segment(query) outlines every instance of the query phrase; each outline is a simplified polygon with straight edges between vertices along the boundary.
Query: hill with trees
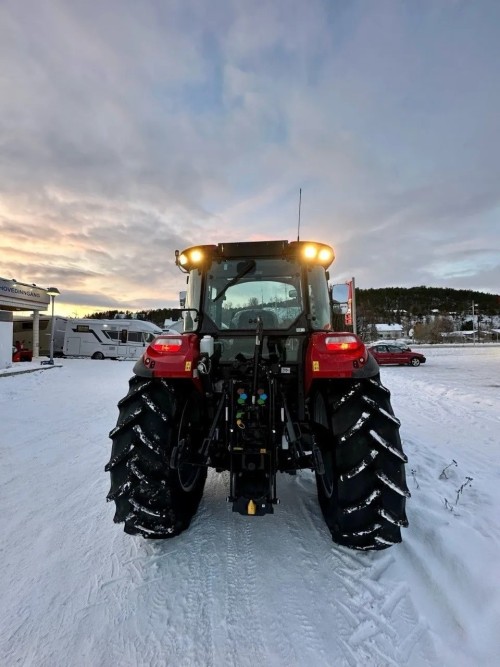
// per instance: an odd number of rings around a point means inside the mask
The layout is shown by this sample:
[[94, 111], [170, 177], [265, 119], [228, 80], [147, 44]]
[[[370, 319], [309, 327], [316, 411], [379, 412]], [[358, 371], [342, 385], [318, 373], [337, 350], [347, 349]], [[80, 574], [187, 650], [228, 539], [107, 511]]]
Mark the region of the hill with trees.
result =
[[460, 290], [448, 288], [419, 287], [403, 288], [396, 287], [373, 289], [356, 289], [356, 299], [358, 314], [362, 313], [376, 322], [398, 322], [398, 318], [403, 313], [414, 318], [422, 318], [436, 311], [442, 314], [464, 314], [471, 313], [472, 303], [477, 304], [477, 309], [484, 315], [492, 316], [500, 314], [500, 295], [496, 295], [468, 290]]
[[374, 324], [400, 324], [403, 328], [403, 336], [409, 336], [422, 342], [441, 342], [444, 335], [459, 331], [471, 331], [473, 327], [473, 303], [474, 305], [474, 328], [481, 327], [485, 330], [497, 324], [500, 317], [500, 296], [486, 293], [467, 290], [459, 290], [448, 288], [432, 288], [422, 286], [409, 288], [356, 289], [357, 321], [357, 332], [366, 340], [377, 338]]
[[[374, 338], [374, 324], [402, 324], [405, 335], [411, 330], [422, 334], [422, 338], [438, 340], [442, 333], [446, 332], [472, 329], [472, 303], [475, 310], [475, 323], [498, 321], [500, 317], [500, 295], [491, 294], [475, 291], [419, 286], [410, 288], [390, 287], [384, 288], [356, 289], [357, 323], [358, 333], [365, 339]], [[172, 308], [161, 309], [143, 310], [134, 312], [113, 310], [93, 313], [85, 316], [96, 319], [112, 319], [116, 316], [128, 318], [132, 317], [152, 322], [162, 327], [165, 320], [172, 318]], [[337, 330], [345, 329], [343, 310], [339, 305], [334, 323]]]

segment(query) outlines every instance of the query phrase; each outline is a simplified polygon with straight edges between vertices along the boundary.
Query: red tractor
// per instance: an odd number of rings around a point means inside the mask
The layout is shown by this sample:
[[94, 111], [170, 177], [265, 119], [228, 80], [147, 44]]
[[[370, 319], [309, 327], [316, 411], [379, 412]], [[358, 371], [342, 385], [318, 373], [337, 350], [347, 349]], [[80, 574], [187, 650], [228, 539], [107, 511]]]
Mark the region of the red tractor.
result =
[[124, 522], [125, 532], [151, 538], [173, 537], [188, 527], [200, 503], [209, 466], [228, 476], [228, 499], [234, 511], [250, 516], [272, 513], [277, 500], [277, 474], [307, 469], [315, 472], [319, 503], [325, 520], [335, 542], [360, 550], [383, 549], [401, 541], [400, 526], [406, 526], [405, 503], [408, 496], [404, 466], [407, 461], [401, 445], [398, 420], [391, 409], [390, 393], [380, 382], [378, 365], [356, 334], [332, 331], [332, 305], [328, 285], [328, 268], [335, 256], [331, 247], [320, 243], [271, 241], [230, 243], [192, 247], [176, 255], [176, 265], [187, 274], [186, 303], [178, 313], [183, 319], [183, 334], [159, 334], [136, 364], [128, 393], [119, 403], [118, 425], [111, 431], [112, 453], [106, 469], [111, 474], [111, 487], [107, 499], [116, 502], [115, 522]]

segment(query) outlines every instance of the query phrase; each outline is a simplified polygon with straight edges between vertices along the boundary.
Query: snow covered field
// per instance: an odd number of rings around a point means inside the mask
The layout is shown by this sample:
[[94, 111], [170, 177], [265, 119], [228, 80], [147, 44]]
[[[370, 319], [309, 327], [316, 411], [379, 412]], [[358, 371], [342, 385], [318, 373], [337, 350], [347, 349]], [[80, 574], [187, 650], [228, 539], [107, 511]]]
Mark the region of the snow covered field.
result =
[[0, 378], [0, 456], [1, 470], [0, 665], [58, 666], [277, 666], [492, 666], [500, 663], [500, 347], [426, 348], [427, 364], [419, 368], [383, 367], [382, 380], [389, 387], [409, 461], [407, 472], [412, 497], [408, 504], [409, 528], [405, 530], [403, 544], [378, 553], [353, 552], [333, 544], [324, 525], [316, 499], [312, 473], [278, 477], [281, 503], [273, 516], [257, 518], [234, 515], [226, 502], [226, 478], [211, 472], [197, 517], [188, 532], [172, 540], [150, 542], [126, 535], [112, 522], [113, 505], [104, 503], [109, 484], [103, 469], [110, 455], [107, 434], [117, 420], [116, 402], [126, 393], [133, 362], [62, 360], [62, 368]]

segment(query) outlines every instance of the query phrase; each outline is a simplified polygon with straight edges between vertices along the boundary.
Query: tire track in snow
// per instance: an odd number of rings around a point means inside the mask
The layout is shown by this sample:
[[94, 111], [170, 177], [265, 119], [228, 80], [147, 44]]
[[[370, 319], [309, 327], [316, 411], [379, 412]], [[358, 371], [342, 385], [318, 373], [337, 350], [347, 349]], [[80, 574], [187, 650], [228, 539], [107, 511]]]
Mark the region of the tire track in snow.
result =
[[[359, 624], [349, 641], [365, 651], [374, 651], [382, 660], [379, 664], [383, 665], [388, 664], [403, 665], [418, 657], [417, 664], [425, 664], [434, 665], [436, 659], [434, 647], [427, 624], [421, 620], [412, 601], [409, 587], [405, 582], [387, 581], [388, 576], [392, 573], [396, 560], [393, 552], [379, 552], [357, 556], [348, 552], [339, 554], [342, 565], [337, 572], [344, 582], [351, 581], [355, 590], [349, 605], [350, 612]], [[381, 637], [384, 637], [383, 646], [379, 645]], [[352, 579], [354, 571], [357, 579]], [[383, 576], [385, 582], [379, 582]]]
[[[310, 577], [311, 583], [309, 590], [318, 590], [318, 579], [323, 580], [327, 593], [329, 624], [320, 619], [314, 631], [324, 637], [329, 627], [335, 627], [340, 650], [347, 664], [352, 665], [364, 664], [397, 665], [405, 663], [409, 654], [416, 649], [419, 641], [422, 646], [429, 641], [427, 627], [419, 621], [410, 598], [409, 589], [405, 584], [396, 582], [390, 586], [380, 584], [377, 580], [394, 562], [394, 556], [382, 553], [359, 554], [333, 544], [325, 549], [325, 539], [329, 541], [329, 534], [321, 516], [319, 506], [312, 497], [313, 481], [303, 477], [299, 483], [303, 490], [302, 498], [297, 499], [299, 518], [290, 501], [286, 517], [288, 527], [295, 536], [301, 552], [302, 560], [308, 571], [316, 571], [316, 576]], [[403, 609], [407, 612], [405, 623], [401, 623], [400, 614]], [[434, 651], [421, 648], [427, 656], [432, 656]], [[308, 523], [312, 530], [304, 532], [304, 527]], [[377, 662], [372, 661], [374, 651], [378, 656]], [[426, 642], [421, 641], [427, 631]]]
[[152, 664], [183, 664], [176, 658], [186, 655], [185, 636], [185, 626], [183, 622], [183, 607], [178, 608], [174, 602], [183, 595], [178, 592], [179, 587], [183, 591], [188, 580], [186, 563], [175, 555], [183, 550], [181, 544], [174, 545], [167, 541], [157, 543], [119, 533], [115, 539], [110, 561], [110, 571], [108, 576], [100, 575], [97, 596], [94, 600], [93, 619], [94, 624], [103, 615], [102, 624], [107, 627], [113, 627], [101, 649], [103, 664], [118, 664], [128, 667], [148, 666]]
[[297, 540], [295, 564], [297, 578], [300, 574], [307, 583], [306, 605], [304, 599], [303, 591], [299, 592], [295, 589], [290, 590], [290, 609], [294, 610], [294, 614], [306, 641], [308, 651], [322, 659], [322, 664], [328, 664], [328, 657], [325, 651], [324, 641], [313, 613], [316, 603], [317, 597], [314, 593], [311, 585], [314, 574], [317, 569], [318, 560], [304, 546], [302, 542], [305, 534], [303, 527], [288, 518], [287, 527], [291, 536]]
[[[213, 578], [215, 587], [226, 586], [223, 609], [215, 610], [224, 620], [214, 631], [214, 637], [224, 649], [224, 659], [219, 655], [219, 664], [239, 665], [252, 664], [250, 656], [263, 654], [266, 666], [299, 665], [298, 660], [293, 648], [293, 643], [284, 633], [279, 613], [269, 613], [267, 607], [274, 600], [281, 604], [281, 598], [271, 595], [265, 584], [270, 562], [276, 556], [269, 551], [270, 542], [268, 532], [269, 525], [264, 527], [265, 518], [241, 516], [232, 512], [225, 500], [228, 490], [227, 474], [219, 475], [212, 472], [209, 476], [202, 506], [202, 514], [206, 515], [211, 511], [213, 516], [200, 516], [200, 523], [210, 520], [213, 541], [208, 548], [211, 553], [219, 555], [219, 569], [216, 573], [218, 579]], [[221, 550], [221, 532], [225, 537], [226, 551]], [[268, 517], [270, 523], [276, 521], [276, 517]], [[234, 647], [233, 652], [227, 649], [231, 643]]]
[[213, 578], [214, 528], [212, 522], [206, 520], [201, 511], [200, 515], [195, 518], [189, 531], [179, 537], [153, 544], [155, 555], [148, 559], [148, 567], [150, 576], [156, 570], [160, 576], [152, 576], [140, 586], [151, 586], [152, 594], [150, 600], [144, 600], [144, 606], [151, 615], [153, 634], [156, 627], [161, 629], [154, 638], [155, 650], [148, 646], [149, 661], [145, 664], [200, 665], [211, 667], [215, 664], [213, 628], [214, 603]]
[[211, 667], [215, 665], [215, 655], [213, 622], [214, 578], [214, 566], [212, 555], [216, 543], [215, 538], [215, 527], [206, 514], [200, 509], [187, 536], [195, 548], [189, 557], [188, 568], [190, 584], [186, 601], [186, 621], [192, 644], [193, 664]]
[[[259, 552], [257, 556], [249, 561], [249, 574], [255, 582], [254, 614], [256, 609], [259, 616], [260, 636], [267, 658], [267, 664], [279, 666], [284, 665], [293, 665], [300, 664], [292, 643], [286, 633], [279, 610], [262, 608], [278, 604], [280, 609], [286, 599], [287, 588], [281, 589], [279, 598], [273, 599], [267, 586], [267, 579], [268, 573], [264, 571], [263, 563], [267, 563], [271, 559], [275, 558], [275, 553], [268, 553], [269, 543], [268, 539], [262, 545], [261, 538], [262, 533], [267, 534], [267, 530], [260, 532], [259, 517], [249, 518], [245, 528], [244, 548], [246, 553], [251, 546], [254, 553]], [[277, 517], [266, 517], [273, 522]]]
[[266, 656], [262, 646], [262, 641], [256, 642], [248, 642], [249, 633], [254, 637], [262, 638], [264, 633], [260, 623], [258, 597], [256, 590], [255, 556], [253, 543], [250, 538], [251, 532], [250, 526], [242, 523], [249, 518], [232, 515], [226, 524], [225, 536], [226, 552], [226, 584], [224, 612], [228, 642], [226, 649], [226, 659], [224, 664], [241, 666], [247, 664], [252, 667], [257, 665], [266, 663]]
[[[283, 518], [295, 544], [296, 557], [293, 565], [297, 577], [301, 577], [306, 583], [307, 598], [304, 602], [303, 591], [299, 594], [294, 589], [290, 596], [290, 605], [307, 640], [308, 649], [320, 659], [316, 664], [329, 665], [331, 661], [326, 651], [327, 638], [324, 625], [314, 611], [318, 606], [317, 584], [320, 573], [320, 565], [325, 548], [325, 540], [307, 507], [306, 485], [299, 474], [296, 484], [294, 480], [289, 480], [289, 487], [293, 484], [302, 487], [294, 499], [290, 497], [290, 487], [284, 493], [282, 507], [286, 506]], [[346, 614], [338, 613], [340, 608], [335, 599], [333, 605], [330, 597], [327, 610], [322, 608], [319, 616], [328, 617], [331, 631], [337, 634], [346, 621]], [[345, 664], [356, 667], [355, 654], [345, 641], [338, 641], [339, 650]], [[328, 579], [321, 582], [326, 589], [332, 584]]]
[[[114, 629], [108, 636], [106, 644], [102, 648], [104, 662], [115, 661], [125, 667], [135, 665], [141, 667], [155, 660], [161, 659], [164, 649], [160, 630], [169, 614], [169, 610], [165, 608], [164, 596], [165, 592], [165, 577], [159, 570], [156, 559], [152, 555], [156, 546], [137, 538], [118, 533], [114, 539], [110, 561], [110, 572], [107, 578], [100, 577], [97, 605], [102, 605], [102, 610], [95, 610], [94, 624], [103, 611], [105, 615], [104, 625]], [[147, 617], [147, 623], [142, 622]]]

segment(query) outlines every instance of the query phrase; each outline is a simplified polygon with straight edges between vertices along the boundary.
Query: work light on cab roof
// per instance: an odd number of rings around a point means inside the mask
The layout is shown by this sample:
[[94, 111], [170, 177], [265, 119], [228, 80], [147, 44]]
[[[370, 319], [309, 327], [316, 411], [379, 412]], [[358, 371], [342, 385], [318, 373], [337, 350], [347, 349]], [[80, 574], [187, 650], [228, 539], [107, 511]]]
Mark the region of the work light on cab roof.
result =
[[[335, 259], [334, 249], [330, 246], [322, 243], [307, 241], [290, 242], [286, 241], [252, 242], [252, 250], [257, 258], [271, 256], [286, 259], [294, 259], [304, 265], [321, 265], [326, 269]], [[222, 243], [218, 245], [207, 245], [193, 246], [181, 251], [175, 250], [176, 264], [181, 270], [188, 272], [194, 268], [201, 268], [214, 260], [218, 262], [242, 256], [245, 250], [246, 243]]]

